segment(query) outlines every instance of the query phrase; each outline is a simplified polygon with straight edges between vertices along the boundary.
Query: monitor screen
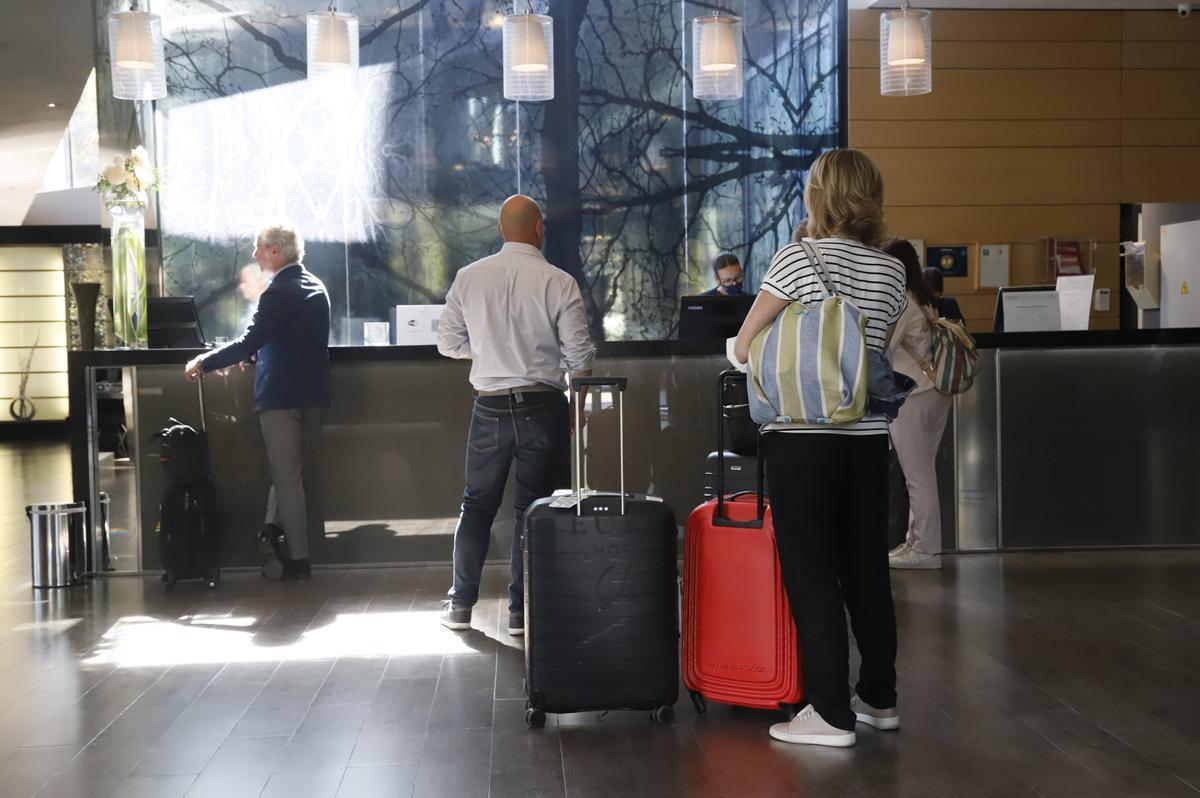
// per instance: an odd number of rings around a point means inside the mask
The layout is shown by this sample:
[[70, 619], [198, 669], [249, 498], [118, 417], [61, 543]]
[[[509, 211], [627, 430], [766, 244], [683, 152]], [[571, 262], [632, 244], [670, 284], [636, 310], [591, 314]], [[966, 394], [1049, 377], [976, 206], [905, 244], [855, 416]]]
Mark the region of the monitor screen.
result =
[[[1019, 294], [1036, 295], [1040, 298], [1045, 298], [1048, 305], [1051, 301], [1057, 314], [1057, 305], [1056, 286], [1050, 285], [1040, 285], [1038, 286], [1016, 286], [1002, 287], [998, 289], [993, 325], [993, 333], [1005, 332], [1005, 295], [1012, 297]], [[1027, 331], [1035, 327], [1039, 329], [1051, 329], [1047, 324], [1038, 324], [1036, 317], [1024, 318], [1016, 325], [1010, 323], [1008, 331]], [[1056, 325], [1052, 329], [1057, 329]]]
[[204, 348], [205, 340], [192, 295], [183, 297], [155, 297], [148, 300], [147, 319], [149, 347], [154, 349], [165, 348]]
[[724, 339], [735, 336], [738, 332], [755, 299], [754, 293], [734, 296], [710, 295], [681, 297], [679, 331], [679, 339]]

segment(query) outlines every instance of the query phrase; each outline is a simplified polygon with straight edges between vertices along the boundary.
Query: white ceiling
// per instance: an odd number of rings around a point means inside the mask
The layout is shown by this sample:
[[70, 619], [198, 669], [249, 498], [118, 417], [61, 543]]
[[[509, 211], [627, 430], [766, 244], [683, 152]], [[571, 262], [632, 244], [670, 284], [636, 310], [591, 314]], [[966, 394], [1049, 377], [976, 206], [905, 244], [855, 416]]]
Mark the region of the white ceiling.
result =
[[[92, 4], [89, 0], [0, 0], [0, 226], [21, 225], [94, 63]], [[53, 109], [46, 107], [51, 101], [58, 105]]]

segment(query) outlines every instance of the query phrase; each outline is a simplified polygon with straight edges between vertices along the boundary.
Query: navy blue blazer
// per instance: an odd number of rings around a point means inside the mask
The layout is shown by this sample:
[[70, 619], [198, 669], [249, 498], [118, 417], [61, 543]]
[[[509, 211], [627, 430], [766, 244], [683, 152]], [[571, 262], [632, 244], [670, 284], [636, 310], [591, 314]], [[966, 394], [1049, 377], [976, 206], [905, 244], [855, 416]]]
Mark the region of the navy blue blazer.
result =
[[261, 297], [250, 324], [239, 338], [204, 356], [201, 367], [207, 372], [237, 364], [257, 354], [254, 388], [254, 410], [295, 409], [330, 405], [328, 344], [330, 324], [330, 302], [325, 284], [300, 264], [293, 264], [278, 271]]

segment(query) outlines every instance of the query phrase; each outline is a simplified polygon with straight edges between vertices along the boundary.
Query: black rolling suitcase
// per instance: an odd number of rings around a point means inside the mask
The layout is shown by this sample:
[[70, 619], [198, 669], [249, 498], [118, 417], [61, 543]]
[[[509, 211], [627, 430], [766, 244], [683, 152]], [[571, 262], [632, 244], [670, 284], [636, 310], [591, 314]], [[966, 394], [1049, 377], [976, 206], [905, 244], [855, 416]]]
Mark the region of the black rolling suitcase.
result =
[[[723, 456], [724, 466], [724, 490], [726, 494], [749, 492], [756, 492], [758, 488], [758, 480], [759, 458], [755, 455], [737, 454], [731, 451], [725, 451]], [[722, 483], [718, 478], [722, 457], [720, 452], [712, 452], [707, 457], [705, 466], [704, 501], [709, 501], [717, 496], [718, 488]]]
[[535, 501], [525, 514], [524, 559], [527, 725], [536, 728], [545, 724], [545, 714], [616, 709], [649, 710], [655, 722], [670, 723], [678, 690], [678, 653], [676, 529], [673, 511], [659, 498], [624, 494], [623, 400], [627, 379], [613, 377], [572, 380], [573, 413], [580, 387], [614, 387], [618, 402], [621, 473], [619, 493], [582, 493], [580, 456], [577, 431], [574, 447], [573, 492]]
[[178, 580], [203, 579], [210, 589], [216, 587], [220, 578], [220, 541], [216, 508], [215, 488], [212, 482], [204, 413], [203, 382], [199, 385], [200, 431], [171, 417], [171, 424], [155, 435], [160, 441], [160, 462], [169, 484], [159, 505], [160, 519], [156, 527], [163, 569], [162, 581], [169, 591]]

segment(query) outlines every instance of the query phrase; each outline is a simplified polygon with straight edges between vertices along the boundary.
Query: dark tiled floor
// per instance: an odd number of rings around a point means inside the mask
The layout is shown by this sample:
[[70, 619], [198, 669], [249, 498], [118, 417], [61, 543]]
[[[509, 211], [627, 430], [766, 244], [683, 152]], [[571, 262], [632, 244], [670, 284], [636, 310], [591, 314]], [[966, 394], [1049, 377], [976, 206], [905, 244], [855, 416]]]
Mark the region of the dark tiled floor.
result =
[[500, 632], [504, 568], [491, 568], [472, 632], [459, 636], [435, 624], [447, 568], [322, 571], [308, 584], [265, 584], [255, 575], [231, 574], [214, 594], [189, 584], [166, 596], [155, 578], [113, 578], [49, 596], [30, 592], [24, 503], [69, 496], [65, 447], [25, 445], [0, 447], [0, 796], [217, 796], [572, 796], [1152, 796], [1196, 795], [1200, 773], [1200, 552], [1104, 553], [959, 557], [940, 573], [899, 573], [894, 580], [901, 634], [900, 679], [903, 731], [892, 735], [861, 728], [855, 750], [812, 750], [769, 741], [770, 713], [715, 707], [699, 718], [684, 697], [671, 727], [652, 726], [643, 712], [564, 716], [533, 733], [523, 726], [521, 645]]

